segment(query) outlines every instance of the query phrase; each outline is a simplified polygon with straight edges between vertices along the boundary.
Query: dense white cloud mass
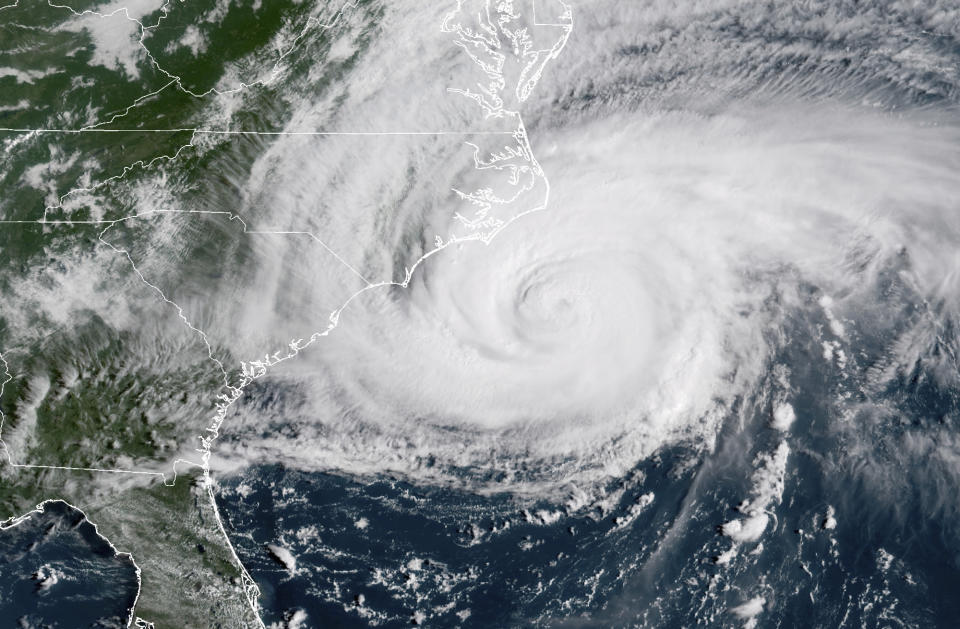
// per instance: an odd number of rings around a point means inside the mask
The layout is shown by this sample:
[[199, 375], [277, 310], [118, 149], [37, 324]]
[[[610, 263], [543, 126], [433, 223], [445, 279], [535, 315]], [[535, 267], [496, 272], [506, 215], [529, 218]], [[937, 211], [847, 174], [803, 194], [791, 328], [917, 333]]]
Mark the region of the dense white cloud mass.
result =
[[[315, 76], [290, 86], [286, 98], [296, 107], [288, 128], [505, 131], [515, 135], [286, 137], [265, 146], [250, 175], [236, 175], [248, 230], [309, 232], [324, 242], [322, 249], [301, 237], [247, 234], [244, 257], [211, 300], [209, 290], [173, 289], [219, 346], [250, 362], [299, 338], [312, 341], [290, 360], [257, 363], [259, 377], [229, 418], [229, 435], [216, 450], [221, 464], [277, 459], [294, 466], [358, 473], [390, 472], [493, 490], [536, 491], [605, 482], [663, 446], [680, 440], [708, 447], [737, 401], [755, 394], [791, 308], [820, 300], [834, 334], [843, 334], [844, 299], [862, 292], [891, 260], [910, 259], [903, 272], [919, 294], [956, 312], [959, 238], [955, 199], [960, 198], [960, 128], [950, 107], [893, 107], [929, 82], [928, 98], [936, 98], [933, 52], [916, 43], [911, 54], [897, 53], [900, 74], [871, 74], [870, 67], [895, 54], [866, 40], [889, 16], [879, 11], [743, 9], [753, 22], [741, 20], [740, 5], [657, 4], [640, 10], [596, 2], [577, 7], [567, 49], [562, 27], [537, 27], [528, 46], [508, 13], [499, 14], [499, 32], [470, 6], [389, 11], [367, 57], [360, 57], [350, 89], [308, 99]], [[933, 8], [913, 16], [935, 31], [949, 17]], [[416, 264], [409, 286], [364, 287], [366, 282], [402, 281]], [[327, 315], [349, 298], [328, 335]], [[417, 264], [435, 245], [476, 237], [447, 247]], [[346, 26], [334, 48], [351, 49]], [[789, 81], [797, 63], [805, 68], [802, 80]], [[397, 108], [403, 93], [416, 105]], [[530, 76], [541, 80], [529, 95]], [[814, 35], [825, 45], [805, 46]]]
[[767, 302], [776, 298], [789, 305], [802, 281], [840, 295], [857, 290], [872, 265], [910, 249], [919, 281], [931, 296], [951, 288], [956, 268], [938, 254], [958, 238], [950, 220], [953, 200], [959, 192], [956, 129], [831, 107], [788, 108], [781, 104], [707, 116], [672, 112], [616, 119], [551, 132], [539, 158], [553, 185], [549, 208], [513, 223], [487, 246], [470, 244], [429, 259], [407, 291], [372, 291], [348, 306], [335, 333], [267, 376], [276, 387], [292, 386], [299, 404], [245, 410], [249, 423], [294, 421], [296, 440], [273, 434], [258, 443], [289, 463], [369, 473], [387, 468], [419, 474], [424, 463], [494, 471], [557, 481], [594, 479], [618, 474], [672, 438], [695, 435], [709, 441], [728, 402], [749, 392], [767, 357], [769, 337], [781, 322]]
[[[365, 620], [387, 622], [376, 587], [402, 603], [403, 622], [483, 615], [490, 600], [509, 599], [505, 626], [573, 617], [600, 626], [786, 622], [833, 600], [885, 614], [858, 573], [865, 549], [900, 537], [920, 542], [891, 549], [922, 567], [931, 529], [950, 546], [960, 477], [957, 400], [960, 311], [960, 16], [955, 0], [913, 2], [720, 0], [646, 1], [472, 0], [296, 3], [261, 23], [270, 36], [225, 55], [221, 43], [235, 8], [260, 21], [268, 4], [220, 2], [191, 21], [181, 2], [139, 41], [140, 25], [158, 5], [149, 0], [105, 16], [64, 13], [60, 31], [78, 31], [96, 71], [171, 82], [117, 114], [86, 108], [85, 118], [116, 117], [102, 139], [159, 156], [109, 168], [81, 142], [92, 135], [55, 133], [16, 181], [46, 199], [42, 223], [15, 221], [37, 265], [9, 275], [4, 322], [20, 336], [0, 357], [0, 390], [15, 407], [1, 418], [6, 456], [15, 464], [144, 473], [95, 481], [97, 489], [201, 472], [224, 518], [219, 529], [252, 558], [247, 594], [254, 612], [256, 583], [309, 584], [304, 606], [285, 610], [272, 626], [305, 626], [337, 605]], [[110, 435], [94, 422], [69, 428], [102, 438], [44, 440], [76, 406], [85, 417], [88, 400], [104, 404]], [[0, 68], [10, 85], [39, 88], [56, 69]], [[442, 525], [455, 553], [408, 531]], [[179, 97], [190, 103], [172, 130], [152, 111], [175, 111]], [[179, 71], [206, 67], [193, 94]], [[134, 125], [167, 142], [149, 151]], [[294, 600], [277, 587], [264, 606]], [[161, 47], [167, 25], [186, 29]], [[940, 600], [938, 585], [916, 599]], [[326, 596], [322, 614], [305, 603]], [[270, 569], [256, 574], [257, 552]]]

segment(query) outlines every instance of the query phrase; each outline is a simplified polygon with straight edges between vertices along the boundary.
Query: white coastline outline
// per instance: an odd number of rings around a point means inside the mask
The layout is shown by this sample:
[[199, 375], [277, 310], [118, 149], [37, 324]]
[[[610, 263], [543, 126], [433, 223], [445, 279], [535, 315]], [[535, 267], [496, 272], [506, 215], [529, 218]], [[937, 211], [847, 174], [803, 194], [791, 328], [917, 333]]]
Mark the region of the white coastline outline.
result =
[[200, 128], [147, 129], [133, 128], [128, 129], [100, 128], [80, 128], [76, 129], [60, 128], [22, 128], [0, 127], [0, 132], [28, 134], [69, 134], [92, 133], [182, 133], [191, 132], [195, 134], [255, 136], [435, 136], [458, 135], [514, 135], [514, 131], [505, 130], [497, 131], [448, 130], [430, 131], [266, 131], [224, 130]]
[[[20, 525], [27, 521], [34, 515], [45, 513], [45, 506], [50, 503], [59, 502], [63, 503], [79, 512], [85, 521], [93, 527], [94, 534], [109, 545], [113, 552], [115, 558], [128, 558], [134, 568], [137, 581], [137, 590], [133, 602], [128, 610], [128, 617], [132, 617], [132, 612], [136, 607], [141, 591], [142, 585], [141, 570], [132, 553], [119, 550], [108, 538], [99, 532], [98, 525], [86, 515], [82, 509], [63, 499], [57, 498], [44, 500], [36, 505], [34, 509], [26, 513], [0, 522], [0, 533]], [[131, 622], [128, 618], [128, 628]], [[4, 383], [9, 382], [9, 378]]]
[[[98, 236], [99, 241], [127, 258], [137, 276], [166, 302], [177, 309], [179, 316], [188, 327], [201, 336], [208, 349], [209, 356], [223, 371], [227, 393], [218, 394], [213, 422], [206, 429], [210, 436], [201, 438], [202, 465], [182, 458], [174, 461], [172, 479], [168, 484], [165, 473], [128, 470], [14, 464], [2, 436], [4, 415], [0, 409], [0, 442], [12, 467], [115, 473], [148, 474], [162, 477], [166, 486], [176, 484], [176, 463], [185, 463], [202, 468], [202, 485], [207, 491], [217, 524], [233, 559], [241, 574], [242, 585], [249, 607], [261, 629], [267, 629], [260, 615], [259, 589], [237, 554], [223, 524], [213, 491], [214, 484], [209, 467], [211, 449], [228, 410], [250, 383], [266, 374], [268, 368], [292, 358], [337, 327], [340, 315], [352, 301], [368, 290], [390, 286], [407, 288], [417, 268], [429, 258], [454, 244], [479, 241], [488, 246], [493, 238], [517, 219], [547, 207], [550, 193], [549, 181], [530, 148], [527, 133], [519, 112], [500, 109], [495, 113], [468, 90], [448, 88], [449, 92], [460, 94], [477, 101], [487, 112], [486, 116], [509, 116], [517, 119], [516, 131], [380, 132], [259, 132], [199, 129], [143, 130], [110, 130], [97, 128], [121, 117], [142, 101], [175, 83], [185, 92], [198, 98], [213, 93], [220, 95], [238, 92], [248, 87], [269, 84], [281, 74], [280, 62], [291, 53], [315, 22], [325, 29], [335, 25], [347, 7], [355, 8], [360, 0], [343, 5], [327, 25], [314, 18], [309, 18], [302, 32], [277, 60], [269, 78], [223, 91], [213, 88], [199, 95], [183, 87], [180, 78], [162, 69], [143, 44], [146, 30], [154, 28], [167, 16], [168, 0], [158, 10], [163, 12], [156, 24], [148, 27], [130, 17], [126, 6], [106, 15], [93, 11], [78, 12], [65, 5], [56, 5], [48, 0], [48, 6], [67, 9], [76, 15], [92, 14], [104, 18], [121, 12], [142, 27], [139, 43], [157, 69], [173, 79], [161, 88], [138, 98], [121, 114], [113, 116], [109, 121], [74, 130], [60, 129], [30, 129], [0, 128], [0, 131], [27, 133], [139, 132], [192, 132], [190, 143], [182, 146], [171, 156], [158, 156], [147, 162], [140, 160], [124, 167], [122, 172], [87, 188], [73, 188], [60, 197], [58, 205], [44, 209], [44, 218], [35, 220], [0, 221], [1, 224], [109, 224]], [[235, 213], [222, 211], [154, 210], [135, 215], [103, 221], [46, 220], [47, 210], [61, 207], [66, 196], [80, 192], [90, 192], [125, 175], [138, 166], [147, 168], [159, 161], [176, 159], [186, 148], [192, 147], [196, 135], [202, 133], [249, 135], [449, 135], [453, 134], [512, 135], [519, 141], [530, 161], [534, 174], [542, 178], [545, 188], [543, 201], [537, 206], [519, 212], [504, 221], [491, 225], [492, 231], [474, 233], [467, 236], [450, 236], [446, 242], [437, 235], [435, 247], [425, 253], [406, 269], [404, 279], [371, 283], [311, 232], [295, 232], [247, 231], [247, 224]], [[312, 334], [307, 341], [296, 339], [289, 342], [287, 355], [280, 357], [281, 350], [256, 361], [241, 361], [242, 380], [235, 386], [230, 384], [227, 371], [215, 356], [205, 332], [191, 324], [180, 306], [166, 297], [161, 289], [147, 281], [126, 250], [118, 248], [101, 238], [116, 223], [155, 213], [222, 214], [241, 221], [245, 233], [300, 235], [310, 236], [368, 284], [353, 294], [329, 314], [329, 325], [323, 330]], [[555, 58], [565, 46], [573, 27], [572, 10], [565, 0], [556, 0], [567, 8], [568, 24], [536, 23], [536, 0], [530, 0], [534, 25], [560, 27], [565, 31], [559, 42], [551, 49], [531, 51], [537, 53], [548, 51], [549, 55], [534, 76], [533, 83], [538, 82], [543, 68], [549, 60]], [[138, 582], [137, 598], [131, 607], [127, 627], [154, 627], [152, 623], [135, 616], [136, 603], [139, 598], [140, 569], [136, 566]], [[6, 359], [0, 354], [6, 378], [0, 385], [0, 399], [5, 385], [12, 380]], [[38, 509], [48, 502], [65, 501], [58, 499], [48, 499], [37, 505]], [[0, 6], [0, 10], [19, 6], [19, 0], [10, 5]], [[470, 199], [470, 195], [454, 190], [463, 199]], [[116, 553], [121, 554], [111, 542], [102, 536]], [[483, 169], [475, 152], [475, 166]], [[462, 6], [464, 0], [457, 0], [457, 12]], [[121, 553], [129, 556], [136, 567], [132, 553]], [[458, 213], [453, 217], [466, 222]], [[28, 517], [35, 509], [16, 520]], [[492, 0], [485, 0], [488, 8]], [[480, 148], [471, 144], [478, 153]], [[522, 189], [516, 196], [528, 190]]]

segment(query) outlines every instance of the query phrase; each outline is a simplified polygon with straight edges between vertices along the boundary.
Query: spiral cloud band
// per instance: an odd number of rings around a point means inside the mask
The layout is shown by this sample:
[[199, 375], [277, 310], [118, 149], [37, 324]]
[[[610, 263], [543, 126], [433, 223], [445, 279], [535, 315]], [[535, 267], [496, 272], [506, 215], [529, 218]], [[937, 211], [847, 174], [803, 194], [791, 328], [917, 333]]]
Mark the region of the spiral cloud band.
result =
[[10, 39], [0, 103], [3, 145], [0, 253], [10, 259], [0, 279], [0, 500], [15, 517], [53, 497], [77, 506], [64, 519], [91, 518], [114, 550], [135, 556], [137, 624], [196, 626], [679, 626], [954, 626], [960, 604], [945, 575], [960, 572], [960, 412], [960, 10], [957, 0], [708, 0], [413, 0], [114, 2], [71, 6], [20, 1], [0, 7]]
[[[354, 257], [371, 269], [402, 268], [437, 242], [446, 246], [417, 265], [406, 285], [362, 290], [338, 314], [337, 329], [290, 360], [270, 368], [230, 419], [236, 434], [221, 446], [222, 462], [281, 458], [287, 465], [359, 474], [391, 472], [415, 479], [458, 483], [479, 490], [561, 494], [572, 486], [587, 488], [617, 478], [664, 446], [681, 442], [708, 448], [738, 402], [756, 395], [761, 377], [771, 368], [783, 323], [796, 309], [819, 303], [832, 324], [825, 335], [843, 344], [844, 325], [877, 277], [896, 260], [910, 259], [901, 272], [924, 298], [956, 312], [958, 258], [941, 254], [960, 239], [955, 200], [960, 197], [960, 130], [954, 117], [930, 107], [900, 115], [868, 110], [836, 90], [836, 76], [807, 80], [817, 98], [785, 99], [778, 85], [747, 95], [706, 98], [707, 86], [682, 86], [653, 100], [662, 105], [633, 108], [596, 106], [595, 115], [563, 114], [554, 104], [577, 71], [576, 46], [593, 46], [603, 34], [601, 5], [547, 66], [527, 105], [533, 125], [510, 136], [468, 143], [471, 158], [435, 171], [450, 178], [415, 188], [403, 207], [420, 208], [393, 221], [398, 229]], [[276, 158], [275, 172], [296, 172], [305, 155], [293, 150]], [[389, 170], [366, 170], [390, 195], [392, 186], [411, 186]], [[481, 103], [487, 120], [518, 121], [503, 105]], [[435, 191], [452, 189], [478, 211], [470, 216]], [[734, 95], [753, 79], [730, 75]], [[313, 178], [300, 179], [297, 195], [308, 194]], [[594, 89], [602, 93], [607, 77], [593, 75]], [[281, 193], [275, 215], [289, 214]], [[467, 75], [477, 55], [462, 58]]]
[[[800, 112], [754, 108], [747, 113], [703, 117], [680, 113], [651, 116], [640, 122], [613, 122], [555, 132], [540, 160], [553, 183], [549, 208], [516, 221], [485, 246], [471, 243], [429, 259], [406, 290], [371, 292], [346, 308], [336, 332], [271, 376], [292, 385], [301, 397], [296, 408], [276, 408], [278, 416], [298, 418], [296, 440], [264, 436], [258, 447], [282, 450], [286, 461], [363, 473], [390, 469], [415, 475], [470, 470], [482, 477], [507, 468], [519, 481], [588, 482], [615, 477], [664, 444], [680, 438], [710, 439], [736, 396], [748, 395], [770, 354], [771, 337], [785, 311], [800, 301], [804, 283], [833, 296], [854, 293], [885, 260], [907, 248], [913, 257], [918, 279], [932, 299], [952, 288], [955, 267], [925, 256], [930, 238], [947, 241], [958, 236], [950, 227], [951, 202], [959, 193], [956, 130], [883, 118], [855, 118], [841, 109]], [[510, 487], [510, 479], [499, 477], [498, 486]]]

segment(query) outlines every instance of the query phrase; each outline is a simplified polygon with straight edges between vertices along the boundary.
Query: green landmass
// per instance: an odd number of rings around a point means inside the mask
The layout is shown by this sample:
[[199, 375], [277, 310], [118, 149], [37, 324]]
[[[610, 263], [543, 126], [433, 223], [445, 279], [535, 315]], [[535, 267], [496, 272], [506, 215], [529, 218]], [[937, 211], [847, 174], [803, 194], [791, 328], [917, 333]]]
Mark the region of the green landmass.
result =
[[[211, 351], [231, 370], [238, 362], [223, 347], [207, 347], [176, 311], [139, 277], [122, 251], [130, 251], [163, 284], [191, 277], [199, 292], [248, 259], [241, 231], [217, 231], [217, 221], [198, 219], [184, 230], [177, 251], [158, 249], [146, 218], [111, 222], [163, 205], [165, 196], [192, 210], [235, 211], [243, 202], [241, 183], [273, 140], [268, 136], [194, 136], [191, 128], [278, 130], [290, 120], [291, 105], [282, 86], [294, 86], [318, 98], [355, 64], [359, 54], [325, 63], [333, 37], [318, 25], [330, 22], [343, 3], [331, 3], [313, 16], [307, 35], [299, 40], [314, 7], [297, 1], [168, 2], [142, 17], [144, 45], [128, 63], [97, 65], [95, 34], [71, 26], [72, 12], [37, 0], [21, 0], [18, 6], [0, 11], [0, 66], [16, 72], [0, 72], [0, 128], [72, 130], [91, 125], [108, 132], [44, 133], [0, 132], [0, 330], [0, 382], [6, 380], [0, 398], [6, 451], [0, 451], [0, 520], [21, 515], [45, 500], [62, 499], [82, 510], [120, 551], [131, 553], [142, 572], [142, 588], [135, 615], [162, 628], [259, 626], [245, 593], [244, 573], [218, 524], [211, 492], [198, 468], [181, 465], [175, 485], [164, 485], [162, 477], [12, 466], [27, 465], [160, 471], [172, 480], [175, 460], [185, 455], [199, 462], [200, 438], [212, 417], [225, 377], [207, 353]], [[225, 102], [212, 88], [236, 88], [270, 76], [279, 56], [277, 42], [286, 45], [285, 73], [278, 84], [248, 86]], [[350, 7], [375, 26], [383, 10], [368, 1]], [[86, 306], [64, 314], [72, 294], [82, 293]], [[89, 1], [70, 4], [78, 12], [104, 5]], [[359, 34], [361, 52], [374, 29]]]

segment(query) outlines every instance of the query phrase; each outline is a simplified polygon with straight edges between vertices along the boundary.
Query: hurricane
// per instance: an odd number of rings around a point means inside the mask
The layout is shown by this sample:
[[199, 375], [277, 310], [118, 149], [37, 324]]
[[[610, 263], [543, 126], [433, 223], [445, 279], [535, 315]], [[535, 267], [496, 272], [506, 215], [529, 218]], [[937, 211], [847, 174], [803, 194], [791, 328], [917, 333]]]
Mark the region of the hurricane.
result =
[[[339, 314], [334, 332], [268, 373], [283, 392], [236, 421], [265, 429], [259, 439], [244, 440], [245, 456], [282, 457], [286, 464], [367, 474], [389, 470], [420, 479], [456, 483], [482, 490], [556, 495], [613, 481], [664, 445], [682, 442], [709, 449], [724, 421], [745, 402], [772, 395], [768, 378], [788, 320], [813, 304], [828, 321], [821, 341], [852, 355], [857, 332], [842, 322], [882, 307], [869, 289], [894, 265], [925, 303], [940, 304], [945, 317], [955, 316], [957, 256], [942, 256], [958, 238], [954, 199], [960, 191], [957, 121], [931, 105], [910, 113], [863, 106], [862, 76], [851, 70], [848, 83], [824, 58], [803, 84], [782, 86], [750, 76], [730, 77], [725, 96], [688, 83], [631, 107], [617, 100], [597, 105], [581, 96], [536, 100], [528, 126], [533, 185], [470, 166], [450, 169], [441, 189], [504, 185], [514, 192], [484, 207], [486, 224], [464, 226], [463, 213], [431, 198], [402, 227], [424, 243], [454, 234], [454, 242], [419, 263], [406, 284], [362, 291]], [[609, 35], [598, 6], [544, 74], [534, 93], [558, 94], [575, 78], [577, 50]], [[362, 253], [362, 259], [411, 261], [410, 237], [393, 237]], [[294, 165], [311, 159], [294, 152], [278, 159], [277, 171], [302, 174]], [[309, 180], [297, 183], [297, 198], [322, 192]], [[603, 73], [589, 77], [595, 93], [606, 90]], [[281, 418], [289, 430], [274, 430], [270, 419]], [[684, 72], [715, 70], [694, 65]], [[718, 45], [705, 35], [701, 45]]]
[[[960, 603], [951, 588], [960, 574], [960, 33], [957, 2], [588, 0], [288, 1], [33, 6], [0, 6], [1, 32], [17, 33], [9, 67], [0, 67], [1, 142], [0, 254], [11, 258], [0, 276], [0, 499], [12, 516], [0, 533], [31, 537], [37, 521], [96, 523], [81, 546], [57, 523], [42, 554], [17, 555], [17, 566], [43, 561], [15, 587], [74, 582], [75, 564], [53, 564], [64, 548], [107, 549], [127, 590], [116, 606], [140, 626], [358, 627], [757, 627], [954, 626]], [[27, 110], [33, 99], [62, 91], [65, 110]], [[109, 608], [87, 591], [92, 614]]]

